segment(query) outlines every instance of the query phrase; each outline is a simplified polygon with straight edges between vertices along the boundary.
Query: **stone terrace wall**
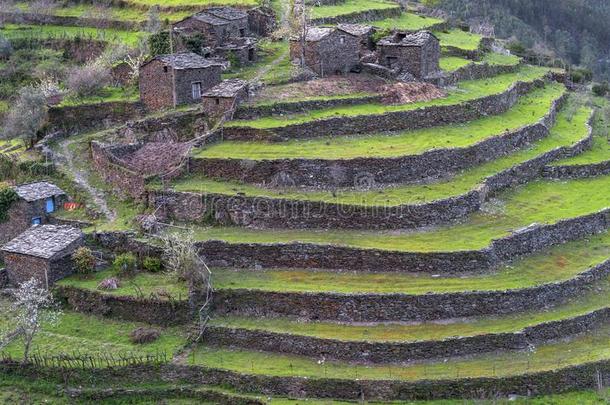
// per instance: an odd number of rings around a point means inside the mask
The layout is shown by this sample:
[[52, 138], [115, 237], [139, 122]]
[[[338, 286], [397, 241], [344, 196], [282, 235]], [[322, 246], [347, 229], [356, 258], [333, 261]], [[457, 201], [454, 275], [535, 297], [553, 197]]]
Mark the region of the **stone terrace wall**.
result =
[[504, 92], [453, 105], [425, 107], [413, 110], [393, 112], [389, 112], [384, 114], [341, 117], [335, 117], [269, 129], [260, 129], [233, 126], [225, 127], [224, 132], [225, 140], [281, 140], [309, 138], [319, 136], [339, 136], [392, 131], [411, 130], [476, 120], [484, 116], [501, 114], [507, 111], [516, 103], [520, 96], [534, 89], [543, 86], [546, 81], [541, 79], [530, 82], [517, 82]]
[[540, 310], [564, 303], [569, 299], [581, 295], [586, 290], [594, 287], [595, 283], [606, 278], [610, 273], [610, 260], [589, 270], [569, 280], [516, 290], [498, 291], [476, 291], [457, 293], [413, 295], [399, 294], [354, 294], [324, 293], [274, 292], [255, 290], [228, 289], [215, 291], [213, 299], [215, 312], [221, 314], [236, 314], [248, 316], [291, 316], [313, 320], [332, 320], [348, 322], [428, 321], [487, 315], [501, 315], [533, 310]]
[[587, 178], [610, 174], [610, 161], [607, 161], [594, 164], [575, 165], [553, 166], [547, 166], [543, 169], [542, 176], [546, 178], [559, 179], [572, 179]]
[[141, 198], [145, 193], [146, 180], [144, 176], [129, 169], [120, 164], [108, 148], [101, 144], [95, 141], [91, 143], [91, 153], [93, 166], [104, 179], [113, 186], [113, 189], [120, 194], [125, 194], [137, 199]]
[[270, 183], [279, 175], [290, 180], [294, 185], [320, 188], [351, 187], [358, 185], [358, 181], [363, 175], [370, 184], [386, 184], [425, 181], [452, 175], [461, 170], [493, 160], [523, 147], [548, 135], [548, 130], [554, 123], [557, 111], [562, 106], [565, 96], [553, 102], [551, 108], [544, 118], [537, 122], [510, 132], [488, 138], [468, 147], [460, 148], [441, 148], [427, 151], [421, 154], [391, 158], [362, 158], [329, 160], [325, 159], [271, 159], [260, 160], [205, 158], [192, 158], [189, 165], [191, 173], [204, 173], [206, 177], [237, 180], [242, 182], [260, 184]]
[[589, 125], [589, 136], [570, 147], [559, 147], [532, 159], [490, 176], [472, 190], [461, 195], [418, 205], [389, 205], [380, 194], [380, 204], [368, 206], [308, 201], [305, 193], [303, 200], [233, 195], [203, 194], [197, 198], [197, 194], [166, 191], [148, 191], [148, 206], [153, 207], [164, 206], [163, 214], [168, 218], [180, 221], [193, 221], [201, 218], [212, 219], [217, 223], [265, 228], [331, 228], [354, 229], [395, 229], [416, 228], [444, 224], [462, 218], [480, 209], [482, 203], [491, 195], [509, 187], [524, 183], [538, 176], [544, 167], [550, 162], [564, 156], [570, 156], [584, 150], [591, 142], [591, 129]]
[[513, 73], [520, 69], [522, 63], [511, 65], [502, 65], [483, 63], [471, 63], [454, 71], [447, 73], [445, 77], [442, 81], [442, 85], [446, 86], [453, 85], [461, 81], [470, 80], [478, 80], [486, 78], [490, 78], [502, 74]]
[[385, 19], [399, 16], [402, 12], [400, 7], [392, 7], [394, 8], [380, 9], [374, 9], [349, 13], [350, 14], [345, 14], [334, 17], [320, 18], [311, 19], [311, 24], [316, 25], [332, 25], [342, 23], [361, 23], [370, 21], [383, 20]]
[[49, 110], [49, 131], [80, 132], [95, 129], [101, 129], [124, 123], [126, 121], [142, 117], [146, 112], [143, 106], [138, 102], [109, 102], [74, 106], [58, 107], [51, 107]]
[[[174, 383], [203, 384], [214, 386], [227, 386], [243, 392], [254, 392], [266, 395], [280, 396], [360, 400], [364, 397], [368, 400], [417, 400], [503, 398], [509, 395], [537, 396], [547, 394], [596, 388], [597, 377], [600, 376], [604, 385], [610, 384], [610, 362], [606, 360], [565, 367], [554, 370], [503, 377], [488, 377], [436, 380], [405, 381], [395, 380], [335, 379], [328, 378], [280, 377], [257, 374], [243, 374], [231, 371], [194, 366], [184, 366], [172, 364], [157, 366], [135, 366], [98, 369], [76, 369], [70, 375], [69, 380], [85, 378], [89, 381], [152, 381], [161, 380]], [[38, 368], [18, 362], [3, 361], [0, 366], [5, 373], [18, 376], [50, 378], [65, 384], [65, 370], [57, 368]]]
[[99, 292], [66, 286], [55, 286], [54, 293], [58, 299], [71, 309], [80, 312], [130, 321], [145, 322], [158, 325], [167, 326], [186, 324], [194, 320], [188, 300], [179, 297], [175, 300], [161, 300], [157, 299], [110, 295]]
[[437, 340], [410, 342], [389, 342], [347, 341], [318, 338], [310, 336], [270, 332], [269, 331], [211, 326], [206, 330], [204, 341], [206, 345], [237, 347], [253, 350], [284, 353], [318, 358], [322, 356], [327, 359], [358, 362], [389, 363], [448, 358], [492, 352], [525, 349], [531, 345], [571, 336], [586, 332], [610, 322], [610, 308], [604, 308], [584, 315], [557, 321], [543, 323], [512, 333], [492, 333], [474, 336], [449, 338], [444, 340]]

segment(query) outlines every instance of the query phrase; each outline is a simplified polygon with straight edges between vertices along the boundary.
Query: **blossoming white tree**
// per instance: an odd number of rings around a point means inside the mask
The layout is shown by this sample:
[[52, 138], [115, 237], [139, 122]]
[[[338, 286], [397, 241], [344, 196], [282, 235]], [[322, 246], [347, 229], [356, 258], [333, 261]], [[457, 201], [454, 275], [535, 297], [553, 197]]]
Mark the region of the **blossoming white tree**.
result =
[[8, 331], [0, 335], [0, 349], [17, 339], [21, 339], [23, 343], [24, 362], [28, 360], [32, 345], [33, 340], [44, 324], [48, 323], [52, 324], [57, 322], [61, 313], [55, 304], [53, 297], [49, 291], [43, 287], [37, 279], [33, 278], [23, 283], [16, 289], [11, 292], [14, 298], [9, 310], [9, 327]]

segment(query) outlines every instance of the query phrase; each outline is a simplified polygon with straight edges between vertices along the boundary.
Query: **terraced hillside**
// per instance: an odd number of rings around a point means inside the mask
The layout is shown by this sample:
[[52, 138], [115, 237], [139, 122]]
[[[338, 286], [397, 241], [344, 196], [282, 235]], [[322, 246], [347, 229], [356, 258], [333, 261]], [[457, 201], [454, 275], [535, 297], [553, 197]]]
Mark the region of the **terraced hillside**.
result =
[[[26, 175], [55, 181], [88, 207], [57, 213], [56, 220], [81, 226], [100, 261], [111, 263], [119, 253], [134, 253], [142, 263], [139, 271], [126, 275], [119, 260], [88, 276], [74, 275], [58, 282], [53, 291], [65, 310], [58, 324], [44, 326], [34, 341], [36, 355], [31, 365], [13, 362], [24, 353], [18, 340], [1, 349], [0, 373], [17, 393], [38, 381], [38, 390], [67, 400], [141, 402], [171, 398], [182, 403], [409, 403], [420, 400], [435, 404], [549, 395], [542, 403], [570, 403], [606, 394], [610, 376], [610, 234], [610, 153], [605, 99], [593, 97], [585, 88], [573, 88], [560, 70], [524, 64], [516, 57], [492, 52], [487, 40], [434, 18], [403, 11], [387, 0], [347, 0], [314, 6], [311, 17], [320, 25], [367, 20], [381, 29], [435, 29], [443, 47], [444, 85], [428, 98], [397, 102], [386, 100], [395, 83], [358, 74], [311, 83], [287, 83], [292, 71], [285, 42], [264, 42], [260, 62], [225, 73], [225, 77], [259, 78], [265, 86], [220, 129], [201, 134], [203, 115], [195, 108], [138, 115], [136, 121], [119, 120], [101, 129], [89, 125], [43, 142], [56, 162], [54, 171]], [[120, 0], [110, 8], [114, 28], [94, 29], [88, 15], [89, 2], [54, 10], [53, 16], [79, 18], [90, 26], [40, 25], [13, 23], [2, 28], [9, 35], [53, 35], [52, 31], [91, 30], [105, 42], [137, 42], [150, 0]], [[163, 159], [165, 139], [183, 143], [196, 139], [176, 170], [164, 175], [140, 177], [122, 159], [101, 166], [94, 148], [140, 141]], [[164, 255], [159, 233], [193, 238], [198, 254], [210, 268], [213, 291], [202, 312], [199, 300], [208, 297], [195, 285], [150, 265]], [[173, 20], [216, 2], [209, 0], [163, 2], [160, 16]], [[25, 148], [16, 141], [0, 141], [0, 153], [22, 157]], [[201, 340], [194, 341], [194, 313], [210, 316]], [[138, 329], [155, 329], [156, 340], [143, 344], [129, 337]], [[0, 330], [10, 326], [7, 301], [0, 299]], [[140, 225], [153, 217], [157, 233], [143, 231]], [[100, 284], [116, 278], [116, 289], [100, 289]], [[250, 6], [256, 2], [237, 0], [223, 3]]]

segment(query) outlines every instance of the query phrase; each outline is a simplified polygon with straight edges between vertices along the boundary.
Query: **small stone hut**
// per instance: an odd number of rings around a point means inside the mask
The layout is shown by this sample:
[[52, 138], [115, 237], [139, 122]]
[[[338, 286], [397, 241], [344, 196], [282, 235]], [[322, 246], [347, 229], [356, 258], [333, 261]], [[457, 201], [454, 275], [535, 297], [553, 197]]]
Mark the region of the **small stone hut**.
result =
[[205, 41], [205, 46], [214, 48], [225, 44], [232, 39], [245, 37], [249, 35], [249, 25], [248, 14], [242, 10], [230, 7], [211, 7], [173, 24], [173, 28], [176, 33], [183, 35], [188, 35], [201, 34]]
[[[306, 66], [320, 76], [325, 76], [350, 72], [359, 65], [360, 43], [360, 38], [350, 33], [339, 28], [319, 27], [309, 27], [305, 39], [304, 62]], [[291, 60], [299, 60], [302, 54], [301, 49], [302, 45], [299, 39], [294, 37], [290, 39], [290, 54]]]
[[377, 43], [380, 64], [386, 67], [411, 74], [414, 78], [420, 80], [429, 77], [435, 76], [440, 70], [439, 62], [441, 52], [439, 39], [429, 31], [420, 31], [412, 34], [398, 32], [391, 36], [384, 38]]
[[349, 24], [346, 23], [342, 24], [338, 24], [337, 28], [354, 36], [359, 38], [360, 44], [360, 57], [367, 54], [375, 49], [375, 44], [373, 40], [373, 35], [375, 32], [375, 28], [369, 25], [359, 24]]
[[211, 117], [219, 118], [235, 110], [240, 103], [246, 101], [248, 97], [248, 84], [246, 81], [239, 79], [230, 79], [222, 82], [205, 93], [202, 98], [203, 111]]
[[35, 225], [3, 246], [1, 250], [3, 256], [10, 285], [16, 286], [34, 277], [43, 285], [48, 287], [58, 280], [70, 275], [73, 271], [72, 253], [79, 247], [83, 245], [84, 235], [80, 229], [68, 226], [52, 225]]
[[181, 53], [170, 55], [159, 55], [141, 65], [139, 83], [141, 100], [149, 108], [154, 110], [158, 109], [199, 102], [203, 93], [219, 83], [221, 79], [222, 64], [216, 61], [210, 60], [194, 53]]
[[67, 196], [65, 192], [55, 185], [45, 181], [19, 185], [14, 187], [19, 199], [10, 206], [7, 214], [8, 220], [0, 224], [0, 243], [4, 243], [12, 239], [34, 225], [48, 223], [50, 219], [50, 215], [63, 205], [67, 200]]

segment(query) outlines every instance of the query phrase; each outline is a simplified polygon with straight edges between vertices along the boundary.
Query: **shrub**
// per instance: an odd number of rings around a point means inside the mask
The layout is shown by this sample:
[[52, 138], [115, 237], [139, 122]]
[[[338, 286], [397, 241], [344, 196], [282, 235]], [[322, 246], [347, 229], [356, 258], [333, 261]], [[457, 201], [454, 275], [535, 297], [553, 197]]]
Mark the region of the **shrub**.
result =
[[582, 83], [587, 82], [591, 80], [593, 75], [591, 70], [584, 68], [575, 68], [571, 73], [571, 80], [575, 83]]
[[40, 89], [30, 86], [22, 88], [19, 92], [17, 99], [13, 104], [13, 106], [9, 112], [5, 122], [4, 135], [10, 139], [20, 137], [27, 143], [33, 145], [37, 137], [40, 130], [46, 125], [48, 118], [48, 110], [44, 93]]
[[143, 261], [143, 267], [145, 271], [152, 273], [157, 273], [161, 271], [162, 269], [162, 263], [160, 259], [152, 257], [146, 257]]
[[606, 81], [602, 83], [596, 83], [592, 88], [593, 93], [597, 96], [602, 97], [606, 95], [610, 92], [610, 88], [609, 83]]
[[9, 40], [4, 37], [4, 36], [0, 35], [0, 59], [8, 59], [11, 55], [13, 52], [13, 48]]
[[150, 343], [157, 340], [160, 335], [159, 331], [151, 328], [139, 327], [131, 332], [130, 337], [130, 341], [135, 344], [143, 344]]
[[8, 212], [13, 203], [17, 201], [19, 197], [13, 188], [8, 187], [0, 189], [0, 223], [8, 221]]
[[119, 288], [120, 286], [120, 282], [117, 278], [113, 277], [111, 278], [105, 279], [100, 282], [97, 287], [98, 289], [105, 290], [115, 290]]
[[88, 274], [92, 273], [95, 268], [96, 260], [92, 253], [90, 249], [86, 247], [80, 247], [73, 253], [72, 258], [77, 273], [82, 274]]
[[131, 253], [125, 253], [117, 256], [116, 257], [113, 262], [113, 267], [118, 274], [127, 276], [132, 275], [136, 272], [137, 260], [135, 256]]
[[80, 97], [96, 95], [100, 93], [102, 89], [110, 83], [111, 77], [109, 70], [100, 64], [92, 63], [79, 67], [73, 68], [68, 75], [67, 84], [68, 89], [75, 95]]
[[151, 56], [156, 56], [162, 54], [170, 54], [170, 46], [169, 33], [166, 31], [162, 31], [155, 34], [150, 35], [148, 40], [148, 44], [150, 51]]

